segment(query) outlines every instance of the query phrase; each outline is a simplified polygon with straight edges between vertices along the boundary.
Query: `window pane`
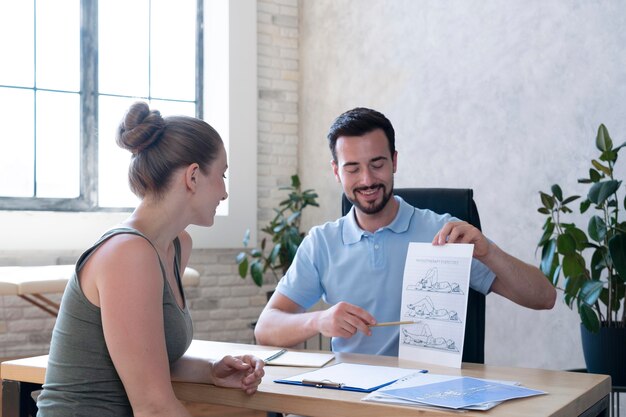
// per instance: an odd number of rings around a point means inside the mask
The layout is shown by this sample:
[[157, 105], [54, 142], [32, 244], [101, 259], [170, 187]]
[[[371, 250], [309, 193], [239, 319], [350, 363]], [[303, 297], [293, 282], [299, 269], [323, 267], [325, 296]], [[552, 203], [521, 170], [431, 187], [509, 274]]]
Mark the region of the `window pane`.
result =
[[131, 153], [119, 147], [115, 141], [116, 130], [129, 107], [135, 99], [102, 96], [99, 99], [99, 132], [98, 136], [99, 180], [99, 206], [104, 207], [135, 207], [138, 201], [137, 197], [130, 191], [128, 184], [128, 169]]
[[0, 137], [0, 196], [15, 197], [32, 197], [34, 192], [34, 162], [33, 158], [34, 150], [34, 94], [32, 90], [0, 88], [0, 124], [4, 132]]
[[[9, 1], [0, 1], [0, 57], [2, 57], [2, 64], [0, 64], [0, 84], [29, 87], [33, 87], [34, 77], [34, 22], [33, 1], [23, 0]], [[13, 66], [6, 63], [20, 63]]]
[[38, 91], [36, 96], [37, 102], [36, 129], [37, 140], [36, 151], [37, 177], [37, 197], [77, 198], [80, 193], [80, 141], [79, 137], [80, 125], [79, 117], [80, 111], [79, 94]]
[[79, 0], [56, 0], [52, 1], [37, 1], [37, 44], [36, 48], [37, 58], [37, 87], [73, 91], [79, 91], [80, 87], [79, 71], [80, 67], [80, 7]]
[[175, 115], [184, 115], [188, 116], [195, 117], [195, 103], [181, 102], [172, 101], [156, 100], [152, 100], [150, 103], [150, 107], [159, 111], [163, 117]]
[[99, 48], [99, 89], [102, 94], [117, 94], [144, 97], [148, 97], [149, 75], [148, 71], [149, 53], [149, 2], [145, 0], [107, 0], [98, 2], [99, 12]]
[[175, 2], [168, 0], [152, 0], [151, 12], [152, 16], [151, 37], [151, 97], [176, 99], [193, 101], [195, 97], [195, 90], [196, 0], [182, 0]]

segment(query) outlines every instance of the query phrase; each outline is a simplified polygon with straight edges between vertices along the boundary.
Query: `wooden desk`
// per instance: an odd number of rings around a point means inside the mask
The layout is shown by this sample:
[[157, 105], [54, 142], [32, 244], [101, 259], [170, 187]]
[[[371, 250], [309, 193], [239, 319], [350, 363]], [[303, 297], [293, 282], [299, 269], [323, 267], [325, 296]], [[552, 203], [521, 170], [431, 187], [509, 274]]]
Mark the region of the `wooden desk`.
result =
[[[335, 361], [372, 364], [376, 365], [424, 368], [433, 373], [470, 376], [503, 380], [515, 380], [527, 387], [546, 391], [549, 395], [507, 401], [488, 411], [470, 411], [461, 413], [466, 417], [489, 416], [515, 417], [542, 416], [568, 417], [577, 416], [608, 416], [609, 394], [611, 390], [610, 377], [602, 375], [472, 364], [464, 364], [462, 369], [457, 369], [405, 362], [392, 357], [352, 354], [337, 354]], [[173, 384], [178, 399], [192, 402], [217, 404], [268, 411], [295, 413], [307, 416], [331, 417], [366, 417], [383, 416], [406, 417], [431, 415], [438, 416], [459, 416], [459, 412], [382, 404], [360, 401], [366, 395], [361, 393], [273, 383], [273, 380], [304, 372], [310, 368], [266, 366], [266, 375], [256, 394], [249, 396], [238, 390], [221, 388], [212, 385], [177, 382]], [[3, 380], [3, 417], [15, 417], [21, 415], [7, 407], [11, 401], [16, 402], [15, 384], [23, 383], [40, 384], [44, 381], [47, 356], [3, 362], [1, 366], [1, 376]], [[213, 358], [238, 350], [265, 350], [270, 348], [259, 346], [194, 340], [189, 352]]]
[[[47, 266], [22, 266], [0, 267], [0, 295], [15, 295], [20, 297], [51, 315], [56, 317], [58, 313], [59, 305], [48, 298], [43, 294], [59, 294], [63, 292], [74, 271], [74, 265], [51, 265]], [[195, 270], [191, 268], [186, 268], [182, 278], [183, 286], [198, 285], [199, 279], [199, 273]]]

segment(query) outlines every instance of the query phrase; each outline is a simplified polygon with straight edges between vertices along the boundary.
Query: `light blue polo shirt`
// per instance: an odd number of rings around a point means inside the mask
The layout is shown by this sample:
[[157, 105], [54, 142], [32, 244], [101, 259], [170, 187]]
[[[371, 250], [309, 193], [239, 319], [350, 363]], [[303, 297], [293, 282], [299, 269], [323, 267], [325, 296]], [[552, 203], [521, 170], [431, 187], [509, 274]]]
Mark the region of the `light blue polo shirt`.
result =
[[[321, 298], [330, 305], [343, 301], [359, 306], [372, 314], [378, 322], [400, 321], [400, 308], [405, 261], [409, 242], [430, 242], [445, 223], [456, 219], [447, 214], [441, 215], [429, 210], [415, 208], [398, 196], [393, 196], [400, 204], [398, 214], [392, 223], [372, 233], [361, 229], [356, 221], [353, 207], [345, 217], [312, 228], [301, 244], [292, 265], [284, 277], [280, 280], [276, 290], [307, 310]], [[372, 336], [367, 336], [359, 332], [351, 338], [333, 337], [332, 342], [332, 351], [398, 356], [399, 327], [392, 326], [372, 328]], [[473, 258], [471, 268], [470, 287], [487, 295], [496, 275], [481, 262]]]

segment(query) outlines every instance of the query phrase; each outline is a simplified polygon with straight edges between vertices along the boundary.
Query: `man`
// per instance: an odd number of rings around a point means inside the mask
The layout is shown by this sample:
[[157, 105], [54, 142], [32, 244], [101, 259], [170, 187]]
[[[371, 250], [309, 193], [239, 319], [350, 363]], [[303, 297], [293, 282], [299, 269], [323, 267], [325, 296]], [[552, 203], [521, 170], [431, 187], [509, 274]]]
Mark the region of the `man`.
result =
[[[415, 208], [393, 194], [393, 177], [397, 167], [394, 130], [388, 119], [377, 111], [365, 108], [356, 108], [340, 115], [331, 126], [328, 136], [332, 157], [331, 165], [335, 176], [353, 207], [349, 213], [336, 221], [312, 228], [300, 246], [292, 266], [279, 283], [274, 294], [261, 314], [255, 328], [256, 341], [261, 344], [292, 347], [319, 333], [332, 339], [333, 351], [389, 355], [398, 355], [399, 328], [395, 327], [369, 328], [374, 323], [399, 320], [404, 265], [409, 242], [432, 242], [433, 246], [449, 243], [473, 243], [474, 247], [469, 286], [485, 295], [492, 291], [523, 306], [535, 309], [550, 309], [554, 306], [556, 291], [540, 270], [504, 252], [473, 226], [446, 215]], [[321, 298], [332, 307], [322, 311], [304, 312]]]

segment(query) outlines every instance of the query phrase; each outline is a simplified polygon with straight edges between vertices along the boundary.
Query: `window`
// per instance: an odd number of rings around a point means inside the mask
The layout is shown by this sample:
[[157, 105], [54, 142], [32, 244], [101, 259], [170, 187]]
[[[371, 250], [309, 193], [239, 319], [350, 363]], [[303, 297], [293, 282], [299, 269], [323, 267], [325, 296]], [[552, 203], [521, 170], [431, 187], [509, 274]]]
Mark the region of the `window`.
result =
[[[114, 183], [111, 172], [122, 177], [122, 184], [111, 187], [111, 200], [118, 198], [121, 191], [127, 192], [126, 168], [130, 154], [116, 147], [113, 139], [106, 140], [106, 145], [123, 154], [123, 164], [106, 155], [102, 138], [111, 134], [104, 130], [115, 128], [124, 111], [133, 100], [109, 88], [116, 78], [120, 84], [127, 81], [118, 75], [107, 82], [100, 73], [98, 95], [92, 107], [86, 106], [84, 112], [98, 106], [99, 112], [91, 111], [91, 121], [80, 110], [73, 116], [79, 125], [91, 125], [96, 134], [79, 146], [73, 155], [69, 150], [50, 160], [50, 174], [44, 174], [34, 148], [39, 147], [40, 155], [48, 155], [41, 134], [51, 131], [55, 140], [80, 141], [84, 135], [74, 133], [73, 139], [59, 129], [37, 126], [35, 113], [42, 116], [39, 100], [35, 110], [7, 113], [0, 107], [0, 121], [3, 128], [0, 138], [0, 188], [4, 187], [0, 194], [12, 196], [0, 198], [0, 250], [79, 250], [89, 245], [107, 228], [125, 218], [129, 213], [103, 206], [105, 180]], [[211, 230], [190, 226], [195, 248], [239, 248], [246, 228], [256, 231], [256, 96], [256, 2], [252, 0], [205, 0], [197, 5], [204, 22], [203, 46], [197, 48], [205, 58], [204, 70], [197, 76], [202, 80], [204, 93], [198, 94], [199, 86], [194, 84], [196, 98], [163, 96], [179, 92], [180, 86], [172, 88], [167, 80], [159, 86], [158, 74], [152, 74], [148, 97], [159, 104], [153, 106], [166, 113], [182, 113], [181, 108], [201, 108], [200, 115], [219, 131], [227, 146], [229, 165], [229, 197], [223, 215], [217, 217]], [[7, 39], [4, 29], [8, 21], [17, 20], [17, 14], [30, 15], [30, 29], [24, 28], [8, 34], [12, 42], [0, 41], [0, 53], [4, 57], [27, 46], [34, 56], [34, 12], [40, 4], [54, 4], [55, 9], [73, 7], [85, 13], [89, 7], [100, 10], [114, 3], [125, 10], [135, 3], [165, 5], [173, 2], [178, 7], [184, 2], [155, 1], [127, 2], [102, 0], [100, 6], [94, 1], [64, 0], [0, 2], [0, 39]], [[8, 109], [29, 105], [33, 108], [34, 95], [65, 94], [67, 101], [84, 99], [81, 86], [48, 88], [30, 81], [30, 85], [4, 81], [7, 71], [21, 72], [14, 66], [1, 65], [0, 70], [0, 99]], [[91, 173], [87, 181], [99, 181], [86, 188], [89, 192], [81, 194], [74, 191], [63, 197], [44, 195], [36, 176], [43, 182], [46, 175], [61, 175], [63, 170], [81, 178], [73, 164]], [[53, 19], [54, 25], [68, 27], [81, 19], [76, 13], [73, 17], [64, 15], [62, 19]], [[19, 196], [15, 190], [26, 180], [33, 184], [27, 194]], [[10, 126], [23, 137], [36, 137], [38, 140], [16, 140], [6, 128]], [[63, 53], [70, 54], [71, 42], [51, 40], [54, 45], [63, 45]], [[62, 107], [64, 118], [70, 112], [66, 101], [62, 106], [54, 103], [53, 108]], [[106, 179], [98, 178], [109, 163], [111, 167]], [[166, 52], [171, 57], [177, 47], [170, 45]], [[78, 59], [83, 63], [96, 62], [83, 56]], [[7, 143], [13, 147], [9, 156], [4, 150]], [[54, 55], [54, 65], [61, 65], [59, 55]], [[33, 59], [29, 62], [43, 65], [45, 61]], [[23, 97], [20, 103], [15, 98], [17, 91]], [[33, 202], [29, 208], [23, 204], [27, 199]], [[10, 169], [5, 168], [5, 163], [14, 163]], [[87, 186], [80, 182], [79, 191]], [[62, 61], [71, 60], [64, 55]], [[106, 19], [103, 13], [98, 19]]]
[[[188, 0], [173, 2], [166, 0], [81, 0], [30, 0], [17, 2], [3, 2], [0, 6], [0, 37], [17, 41], [0, 43], [0, 53], [14, 64], [0, 66], [0, 110], [9, 122], [0, 142], [0, 177], [13, 180], [0, 182], [0, 207], [14, 209], [83, 211], [134, 207], [137, 201], [128, 188], [126, 173], [122, 167], [128, 164], [130, 154], [114, 143], [115, 130], [126, 109], [137, 99], [145, 100], [164, 114], [183, 114], [202, 117], [203, 44], [202, 31], [203, 26], [202, 1]], [[15, 171], [25, 174], [13, 178]]]

